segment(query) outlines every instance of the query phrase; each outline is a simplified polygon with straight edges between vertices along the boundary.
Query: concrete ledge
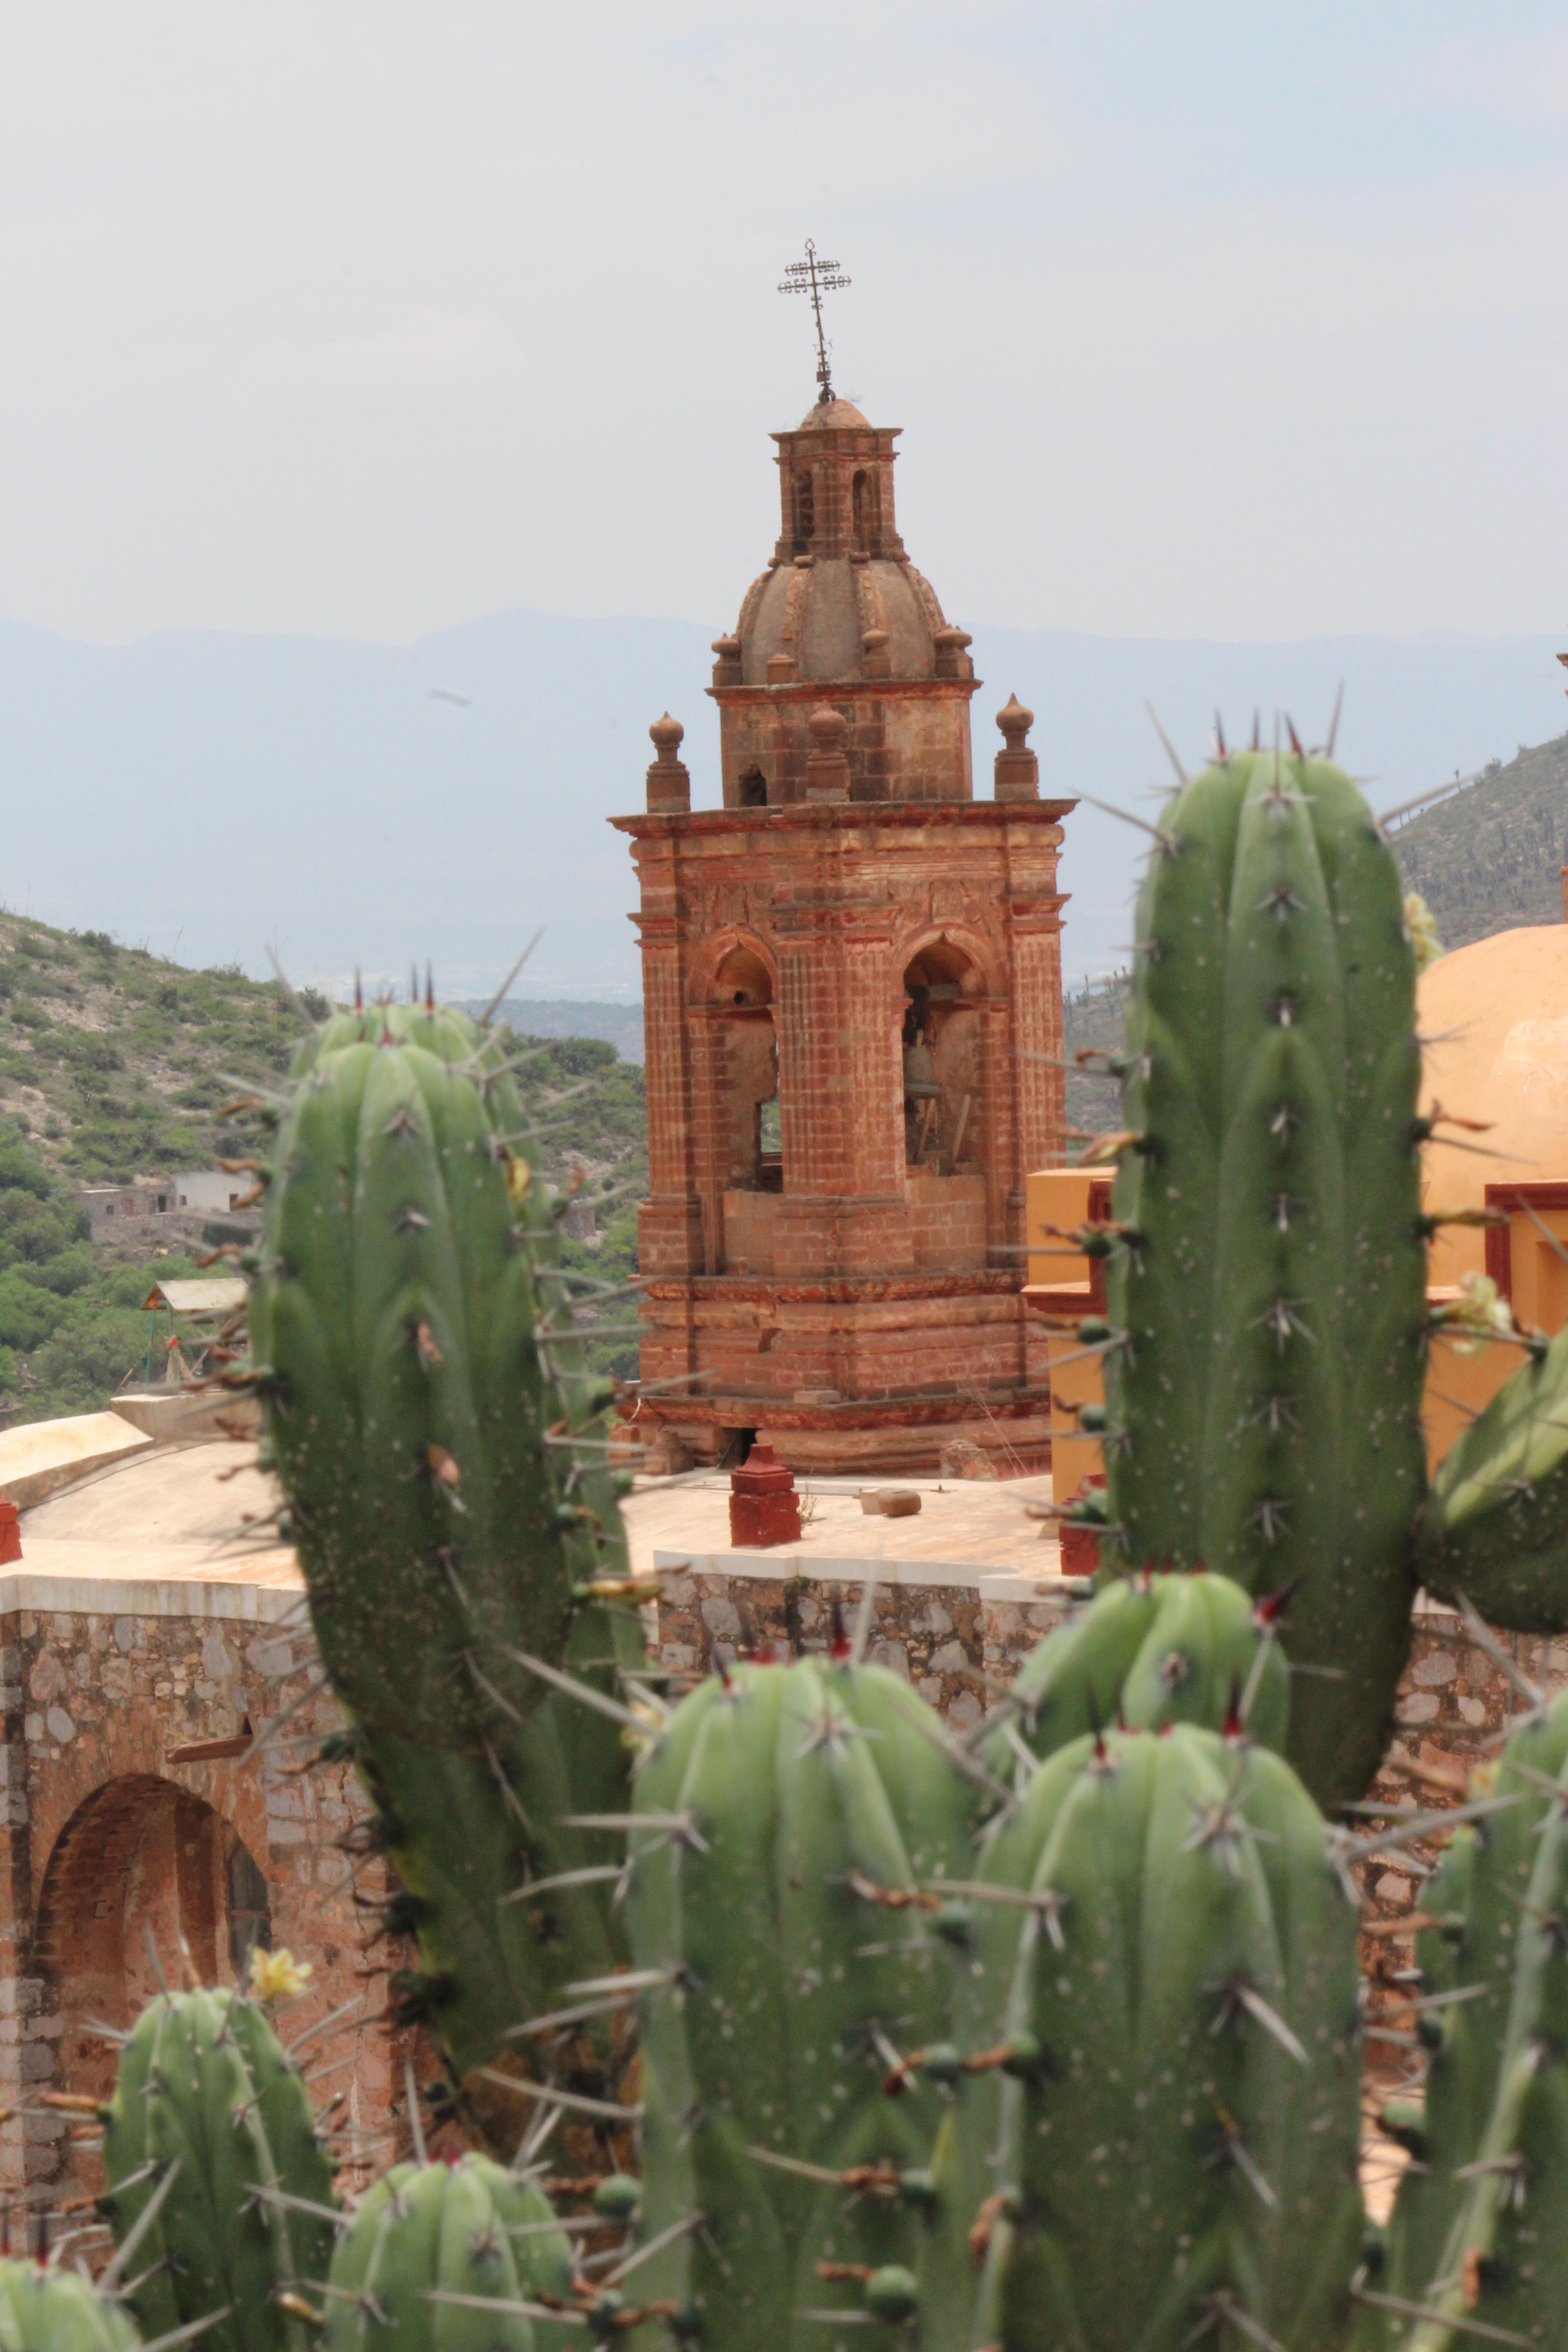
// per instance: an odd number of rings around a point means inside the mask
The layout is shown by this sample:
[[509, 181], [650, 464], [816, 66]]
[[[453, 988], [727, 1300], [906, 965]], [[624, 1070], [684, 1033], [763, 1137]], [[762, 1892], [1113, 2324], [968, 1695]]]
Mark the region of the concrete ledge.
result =
[[309, 1632], [309, 1617], [299, 1589], [200, 1580], [127, 1580], [83, 1576], [31, 1574], [25, 1570], [0, 1576], [0, 1615], [25, 1611], [38, 1613], [108, 1617], [184, 1618], [263, 1623], [294, 1621], [302, 1634]]
[[159, 1444], [205, 1434], [226, 1434], [236, 1431], [259, 1432], [260, 1412], [253, 1399], [219, 1391], [170, 1391], [162, 1394], [150, 1392], [117, 1395], [111, 1402], [110, 1412]]
[[864, 1553], [835, 1557], [779, 1549], [703, 1552], [657, 1548], [653, 1554], [654, 1569], [697, 1575], [858, 1587], [869, 1576], [877, 1585], [893, 1588], [931, 1588], [974, 1592], [980, 1600], [1035, 1603], [1059, 1600], [1065, 1610], [1073, 1601], [1058, 1573], [1047, 1567], [1037, 1573], [995, 1568], [973, 1561], [873, 1558]]
[[111, 1411], [98, 1413], [24, 1424], [0, 1432], [0, 1495], [23, 1510], [86, 1476], [152, 1448], [154, 1439]]

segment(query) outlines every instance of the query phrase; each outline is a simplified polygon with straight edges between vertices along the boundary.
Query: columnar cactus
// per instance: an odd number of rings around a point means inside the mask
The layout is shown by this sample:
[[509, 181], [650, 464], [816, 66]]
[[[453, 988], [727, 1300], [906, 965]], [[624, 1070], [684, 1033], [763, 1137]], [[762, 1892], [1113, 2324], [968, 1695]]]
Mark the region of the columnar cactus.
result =
[[327, 2283], [323, 2344], [327, 2352], [362, 2352], [395, 2339], [401, 2352], [554, 2352], [581, 2341], [581, 2322], [551, 2318], [551, 2303], [577, 2309], [570, 2242], [540, 2191], [483, 2157], [469, 2154], [455, 2164], [402, 2163], [380, 2177], [364, 2195], [337, 2245]]
[[1233, 754], [1186, 784], [1165, 811], [1142, 894], [1121, 1077], [1125, 1129], [1109, 1144], [1118, 1160], [1107, 1272], [1106, 1507], [1115, 1561], [1218, 1570], [1258, 1595], [1301, 1580], [1291, 1608], [1291, 1660], [1306, 1673], [1293, 1693], [1289, 1753], [1322, 1802], [1359, 1796], [1382, 1754], [1417, 1583], [1450, 1591], [1468, 1576], [1478, 1604], [1509, 1624], [1568, 1624], [1568, 1501], [1543, 1475], [1565, 1444], [1551, 1401], [1568, 1400], [1568, 1355], [1536, 1366], [1473, 1427], [1427, 1507], [1420, 1412], [1426, 1361], [1425, 1241], [1440, 1213], [1419, 1200], [1418, 1048], [1414, 1014], [1415, 966], [1394, 858], [1352, 781], [1330, 762], [1294, 752]]
[[[1568, 1696], [1519, 1730], [1498, 1764], [1475, 1775], [1476, 1790], [1497, 1801], [1500, 1810], [1458, 1830], [1444, 1862], [1422, 1890], [1416, 2011], [1428, 2053], [1424, 2097], [1418, 2109], [1394, 2108], [1384, 2122], [1411, 2152], [1372, 2288], [1390, 2300], [1368, 2306], [1360, 2335], [1363, 2347], [1442, 2343], [1438, 2319], [1500, 2328], [1534, 2346], [1563, 2347], [1568, 2332]], [[1410, 2306], [1435, 2310], [1429, 2321], [1413, 2322]]]
[[[862, 2276], [913, 2259], [941, 2106], [928, 2079], [901, 2062], [946, 2039], [947, 1936], [967, 1933], [967, 1913], [943, 1901], [940, 1882], [967, 1867], [973, 1792], [942, 1752], [939, 1721], [906, 1685], [879, 1668], [808, 1659], [792, 1667], [739, 1665], [686, 1699], [639, 1771], [629, 1906], [643, 2009], [644, 2171], [648, 2233], [702, 2220], [668, 2255], [656, 2278], [708, 2343], [755, 2351], [821, 2342], [820, 2325], [801, 2315], [817, 2306], [858, 2308]], [[840, 2271], [819, 2281], [819, 2262]]]
[[987, 1767], [998, 1779], [1011, 1780], [1021, 1760], [1014, 1736], [1040, 1760], [1085, 1733], [1116, 1722], [1129, 1728], [1158, 1728], [1172, 1722], [1195, 1722], [1220, 1731], [1231, 1712], [1244, 1707], [1250, 1738], [1276, 1750], [1284, 1748], [1290, 1706], [1290, 1678], [1274, 1627], [1279, 1610], [1273, 1601], [1258, 1602], [1227, 1578], [1204, 1572], [1159, 1574], [1144, 1571], [1104, 1585], [1086, 1608], [1047, 1634], [1024, 1662], [984, 1754]]
[[100, 2202], [121, 2243], [155, 2209], [138, 2242], [131, 2305], [143, 2332], [155, 2336], [223, 2311], [201, 2339], [218, 2352], [304, 2352], [311, 2338], [300, 2315], [299, 2284], [323, 2276], [334, 2232], [331, 2169], [315, 2135], [315, 2117], [305, 2088], [259, 2006], [220, 1988], [158, 1997], [142, 2013], [121, 2053], [115, 2092], [108, 2108], [103, 2154], [107, 2185]]
[[597, 1591], [624, 1578], [626, 1559], [599, 1412], [608, 1394], [587, 1375], [553, 1265], [553, 1224], [500, 1047], [457, 1014], [380, 1008], [332, 1022], [301, 1054], [297, 1088], [280, 1124], [250, 1314], [254, 1379], [266, 1405], [268, 1446], [282, 1478], [323, 1663], [354, 1724], [348, 1739], [378, 1811], [378, 1834], [403, 1882], [387, 1927], [416, 1933], [423, 1966], [402, 1983], [405, 2012], [432, 2025], [460, 2077], [572, 1979], [603, 1972], [624, 1948], [608, 1887], [619, 1849], [614, 1837], [571, 1825], [575, 1813], [624, 1811], [630, 1765], [617, 1723], [567, 1698], [539, 1670], [563, 1667], [610, 1699], [619, 1669], [642, 1656], [636, 1611], [603, 1604]]
[[1232, 2310], [1277, 2344], [1315, 2352], [1342, 2333], [1363, 2224], [1356, 2173], [1360, 2120], [1355, 1912], [1332, 1863], [1326, 1826], [1289, 1769], [1273, 1753], [1186, 1725], [1161, 1735], [1108, 1733], [1061, 1750], [1037, 1774], [986, 1849], [973, 1960], [959, 1975], [959, 2041], [965, 2051], [996, 2051], [1000, 2096], [977, 2084], [962, 2095], [971, 2200], [1006, 2199], [984, 2292], [1009, 2352], [1055, 2352], [1058, 2346], [1174, 2347]]
[[1291, 1612], [1291, 1656], [1342, 1679], [1314, 1678], [1293, 1694], [1290, 1752], [1320, 1794], [1358, 1795], [1374, 1769], [1408, 1639], [1410, 1525], [1423, 1494], [1424, 1253], [1418, 1187], [1413, 954], [1404, 933], [1398, 874], [1353, 784], [1329, 762], [1241, 753], [1197, 778], [1167, 807], [1141, 898], [1122, 1075], [1125, 1142], [1112, 1199], [1117, 1242], [1109, 1264], [1107, 1493], [1122, 1558], [1220, 1570], [1258, 1593], [1302, 1578]]
[[131, 2319], [115, 2301], [99, 2294], [88, 2280], [58, 2265], [15, 2259], [0, 2259], [0, 2352], [145, 2352]]

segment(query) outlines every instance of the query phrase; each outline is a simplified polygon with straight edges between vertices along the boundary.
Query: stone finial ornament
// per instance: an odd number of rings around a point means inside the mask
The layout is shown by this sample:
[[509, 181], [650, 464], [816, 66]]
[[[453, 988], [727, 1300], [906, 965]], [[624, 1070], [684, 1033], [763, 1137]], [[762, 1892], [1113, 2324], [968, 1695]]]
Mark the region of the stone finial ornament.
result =
[[826, 704], [813, 709], [808, 723], [814, 744], [806, 765], [806, 799], [812, 803], [847, 803], [849, 796], [849, 770], [847, 749], [849, 724], [838, 711]]
[[666, 711], [649, 727], [649, 736], [656, 748], [656, 759], [647, 771], [647, 805], [649, 812], [672, 814], [690, 813], [690, 782], [689, 770], [677, 755], [684, 735], [684, 727]]
[[994, 797], [1000, 803], [1039, 800], [1039, 769], [1037, 757], [1027, 746], [1026, 738], [1034, 720], [1034, 712], [1019, 702], [1015, 693], [995, 718], [1005, 740], [1005, 747], [995, 754]]

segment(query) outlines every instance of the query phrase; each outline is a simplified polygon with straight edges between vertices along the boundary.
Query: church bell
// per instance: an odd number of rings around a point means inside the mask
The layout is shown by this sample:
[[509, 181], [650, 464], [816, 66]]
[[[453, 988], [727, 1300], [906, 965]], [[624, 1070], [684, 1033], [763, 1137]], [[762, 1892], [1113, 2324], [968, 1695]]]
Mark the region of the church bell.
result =
[[939, 1098], [942, 1091], [936, 1076], [932, 1055], [928, 1045], [918, 1043], [903, 1048], [903, 1090], [906, 1100], [927, 1100]]

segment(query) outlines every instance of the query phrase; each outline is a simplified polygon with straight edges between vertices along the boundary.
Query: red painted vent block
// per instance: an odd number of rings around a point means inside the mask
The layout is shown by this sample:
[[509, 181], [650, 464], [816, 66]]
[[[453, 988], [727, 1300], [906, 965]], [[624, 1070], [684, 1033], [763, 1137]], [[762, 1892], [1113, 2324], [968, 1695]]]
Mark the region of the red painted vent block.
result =
[[770, 1444], [755, 1443], [742, 1465], [732, 1473], [730, 1503], [731, 1541], [735, 1549], [764, 1548], [799, 1539], [802, 1531], [798, 1498], [792, 1472], [775, 1458]]

